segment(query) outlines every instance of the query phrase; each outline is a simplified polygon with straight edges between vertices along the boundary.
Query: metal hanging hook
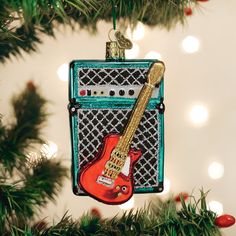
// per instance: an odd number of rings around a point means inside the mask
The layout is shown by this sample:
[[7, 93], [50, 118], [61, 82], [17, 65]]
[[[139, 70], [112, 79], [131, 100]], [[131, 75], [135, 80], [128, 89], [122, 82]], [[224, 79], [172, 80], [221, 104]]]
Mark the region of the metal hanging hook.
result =
[[113, 29], [116, 30], [116, 15], [117, 5], [115, 4], [115, 0], [111, 0], [112, 2], [112, 11], [113, 25]]

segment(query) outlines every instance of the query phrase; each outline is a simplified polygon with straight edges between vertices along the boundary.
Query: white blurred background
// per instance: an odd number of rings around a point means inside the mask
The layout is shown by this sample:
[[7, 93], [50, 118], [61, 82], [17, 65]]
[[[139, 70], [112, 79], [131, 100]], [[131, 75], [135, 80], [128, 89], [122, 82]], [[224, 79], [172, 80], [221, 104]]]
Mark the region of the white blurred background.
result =
[[[160, 58], [166, 63], [165, 86], [165, 102], [166, 106], [165, 119], [165, 175], [167, 187], [164, 195], [186, 191], [190, 193], [195, 189], [195, 194], [202, 186], [206, 190], [211, 190], [208, 196], [208, 200], [211, 208], [219, 213], [229, 213], [236, 216], [236, 190], [234, 186], [236, 178], [236, 142], [235, 138], [236, 126], [236, 31], [234, 27], [236, 20], [236, 2], [232, 0], [223, 1], [219, 0], [202, 3], [202, 9], [189, 17], [186, 26], [178, 26], [169, 32], [163, 29], [146, 27], [140, 24], [132, 36], [135, 46], [133, 50], [127, 54], [128, 58]], [[42, 36], [43, 44], [38, 46], [38, 52], [18, 59], [14, 58], [4, 64], [0, 64], [0, 111], [4, 116], [5, 121], [11, 119], [9, 100], [13, 93], [23, 88], [26, 81], [31, 80], [40, 85], [43, 95], [50, 100], [49, 109], [52, 114], [44, 130], [44, 136], [51, 142], [52, 152], [57, 152], [57, 158], [63, 158], [65, 164], [70, 167], [71, 162], [70, 137], [67, 107], [68, 101], [68, 90], [67, 73], [68, 63], [75, 59], [104, 59], [105, 49], [105, 43], [111, 24], [100, 22], [98, 26], [98, 33], [94, 36], [83, 30], [75, 32], [68, 28], [60, 28], [56, 34], [56, 39]], [[135, 195], [130, 205], [121, 207], [104, 205], [88, 197], [79, 197], [72, 194], [71, 187], [71, 181], [68, 179], [56, 203], [52, 203], [46, 206], [39, 216], [42, 218], [47, 216], [50, 221], [60, 219], [66, 210], [76, 218], [93, 207], [97, 207], [105, 217], [113, 216], [128, 207], [141, 207], [154, 194]], [[225, 236], [236, 236], [236, 226], [223, 230]]]

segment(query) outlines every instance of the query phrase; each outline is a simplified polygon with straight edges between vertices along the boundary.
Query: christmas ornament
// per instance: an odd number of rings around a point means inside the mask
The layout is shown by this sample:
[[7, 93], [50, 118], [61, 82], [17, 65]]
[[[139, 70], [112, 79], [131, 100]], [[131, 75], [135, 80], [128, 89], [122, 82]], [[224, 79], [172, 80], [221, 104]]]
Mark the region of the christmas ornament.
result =
[[106, 60], [75, 60], [70, 65], [70, 89], [69, 96], [70, 102], [69, 106], [73, 155], [72, 162], [73, 190], [76, 195], [88, 195], [102, 202], [109, 204], [121, 204], [128, 200], [133, 193], [163, 192], [164, 126], [164, 110], [165, 110], [163, 93], [164, 87], [163, 80], [164, 64], [156, 60], [125, 60], [125, 50], [132, 48], [132, 43], [114, 25], [108, 36], [110, 40], [106, 44]]
[[187, 16], [191, 16], [193, 13], [191, 7], [186, 7], [184, 10], [185, 15]]
[[140, 92], [130, 118], [122, 134], [109, 134], [104, 138], [103, 147], [99, 154], [94, 158], [92, 162], [86, 165], [79, 174], [79, 183], [81, 188], [92, 197], [107, 204], [120, 204], [125, 202], [131, 198], [133, 194], [133, 168], [136, 161], [140, 158], [142, 151], [138, 150], [130, 149], [133, 138], [148, 103], [151, 97], [154, 87], [159, 84], [163, 76], [164, 71], [164, 67], [163, 63], [157, 62], [152, 64], [147, 76], [147, 81]]
[[228, 227], [229, 227], [235, 224], [235, 218], [232, 216], [227, 214], [223, 214], [225, 215], [222, 215], [216, 218], [215, 221], [215, 225], [216, 225], [221, 228]]

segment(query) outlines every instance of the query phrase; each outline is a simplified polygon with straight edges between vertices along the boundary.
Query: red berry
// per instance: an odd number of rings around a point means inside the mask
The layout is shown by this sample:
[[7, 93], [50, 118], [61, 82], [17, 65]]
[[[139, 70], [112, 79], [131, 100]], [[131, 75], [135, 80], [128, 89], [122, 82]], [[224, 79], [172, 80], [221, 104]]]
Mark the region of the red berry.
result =
[[36, 87], [34, 83], [32, 83], [34, 82], [30, 80], [29, 82], [28, 80], [26, 87], [27, 85], [27, 89], [31, 91], [35, 91], [36, 89]]
[[191, 8], [190, 7], [186, 7], [184, 10], [185, 15], [188, 16], [192, 15], [192, 13], [193, 13]]
[[189, 194], [185, 192], [181, 192], [181, 193], [174, 198], [174, 199], [176, 202], [180, 202], [181, 201], [180, 197], [182, 196], [182, 197], [186, 202], [187, 198], [188, 200]]
[[215, 225], [216, 225], [221, 228], [228, 227], [229, 227], [235, 224], [235, 218], [232, 216], [227, 214], [223, 214], [225, 215], [222, 215], [216, 218], [215, 221]]
[[103, 217], [101, 215], [101, 213], [98, 208], [92, 208], [91, 211], [91, 215], [95, 217], [99, 218]]

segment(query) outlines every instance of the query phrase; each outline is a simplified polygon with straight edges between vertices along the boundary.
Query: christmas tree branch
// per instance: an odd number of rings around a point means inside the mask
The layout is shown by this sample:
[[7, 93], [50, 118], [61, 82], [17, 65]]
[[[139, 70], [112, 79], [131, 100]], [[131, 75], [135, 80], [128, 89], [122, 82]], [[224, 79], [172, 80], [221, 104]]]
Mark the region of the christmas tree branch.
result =
[[0, 123], [1, 136], [0, 141], [0, 155], [1, 159], [0, 161], [3, 165], [5, 170], [9, 171], [9, 173], [12, 173], [14, 167], [18, 167], [25, 161], [27, 157], [24, 153], [25, 149], [29, 147], [33, 143], [42, 143], [42, 140], [40, 136], [40, 130], [46, 119], [47, 115], [45, 109], [46, 100], [41, 96], [36, 88], [31, 81], [27, 85], [27, 86], [23, 92], [13, 98], [12, 103], [14, 113], [15, 121], [8, 128], [4, 128]]
[[36, 161], [36, 165], [34, 160], [33, 165], [30, 173], [29, 171], [25, 176], [26, 178], [24, 182], [25, 184], [24, 189], [35, 193], [39, 193], [39, 196], [37, 196], [37, 205], [40, 206], [44, 205], [48, 200], [55, 200], [55, 198], [59, 191], [61, 190], [64, 178], [68, 177], [66, 168], [62, 166], [60, 162], [53, 158], [49, 160], [45, 157], [43, 156], [37, 160]]
[[[217, 215], [211, 211], [206, 209], [206, 194], [201, 191], [201, 198], [197, 201], [192, 201], [195, 203], [185, 203], [183, 197], [181, 197], [181, 203], [177, 203], [173, 198], [164, 201], [157, 197], [153, 198], [150, 204], [139, 210], [126, 212], [120, 217], [117, 216], [111, 219], [103, 219], [95, 215], [86, 214], [79, 220], [74, 221], [70, 216], [64, 216], [58, 224], [51, 226], [44, 222], [43, 227], [34, 227], [30, 230], [36, 235], [46, 236], [57, 235], [82, 235], [91, 236], [98, 235], [102, 236], [119, 235], [129, 236], [142, 235], [169, 236], [194, 236], [198, 235], [205, 236], [220, 236], [221, 234], [218, 228], [214, 223]], [[181, 204], [181, 208], [179, 211], [177, 204]]]
[[[4, 62], [8, 58], [12, 55], [14, 56], [21, 55], [21, 49], [28, 53], [37, 50], [37, 46], [41, 41], [41, 32], [54, 37], [54, 32], [59, 24], [66, 24], [73, 27], [77, 24], [82, 28], [95, 31], [97, 23], [102, 20], [111, 22], [112, 18], [112, 1], [102, 0], [45, 0], [41, 1], [33, 0], [8, 0], [10, 1], [0, 0], [0, 61]], [[125, 22], [125, 25], [130, 24], [134, 25], [139, 21], [151, 26], [157, 25], [169, 29], [174, 26], [179, 22], [184, 23], [185, 19], [184, 8], [191, 5], [191, 7], [197, 6], [197, 0], [170, 0], [166, 1], [160, 0], [113, 0], [117, 7], [117, 18]]]
[[34, 155], [30, 154], [28, 149], [36, 151], [37, 145], [33, 146], [31, 144], [42, 144], [42, 140], [40, 130], [44, 124], [47, 116], [46, 109], [46, 101], [41, 95], [37, 87], [30, 81], [22, 92], [14, 97], [12, 101], [14, 120], [11, 125], [4, 126], [0, 116], [0, 166], [1, 170], [0, 181], [0, 235], [30, 235], [29, 227], [29, 223], [32, 218], [48, 201], [55, 200], [56, 196], [62, 188], [63, 180], [68, 176], [67, 169], [61, 163], [61, 161], [54, 158], [48, 159], [44, 153], [40, 151]]

